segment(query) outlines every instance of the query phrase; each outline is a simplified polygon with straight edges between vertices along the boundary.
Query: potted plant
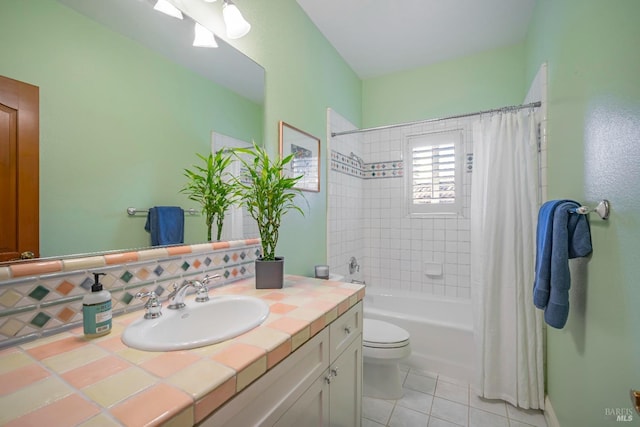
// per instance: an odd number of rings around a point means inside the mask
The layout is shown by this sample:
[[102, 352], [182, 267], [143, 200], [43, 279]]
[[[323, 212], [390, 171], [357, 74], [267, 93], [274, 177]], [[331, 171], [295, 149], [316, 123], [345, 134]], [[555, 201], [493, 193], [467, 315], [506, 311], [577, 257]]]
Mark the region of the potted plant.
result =
[[202, 213], [204, 214], [207, 228], [207, 241], [211, 241], [212, 227], [215, 220], [217, 227], [216, 240], [220, 240], [226, 211], [236, 202], [233, 180], [226, 170], [232, 159], [228, 150], [219, 150], [215, 154], [211, 154], [207, 157], [197, 153], [195, 154], [204, 162], [204, 166], [193, 165], [193, 170], [185, 169], [184, 174], [189, 180], [180, 191], [187, 194], [189, 199], [199, 203], [202, 207]]
[[295, 202], [296, 196], [302, 192], [294, 186], [303, 176], [289, 177], [284, 172], [286, 166], [293, 160], [294, 154], [276, 160], [272, 160], [265, 149], [254, 143], [252, 148], [235, 149], [234, 152], [243, 166], [243, 172], [240, 177], [235, 177], [236, 196], [239, 203], [257, 223], [261, 240], [262, 256], [257, 259], [255, 264], [257, 288], [279, 288], [283, 287], [284, 265], [284, 258], [275, 255], [282, 217], [289, 211], [294, 210], [304, 215], [303, 211]]

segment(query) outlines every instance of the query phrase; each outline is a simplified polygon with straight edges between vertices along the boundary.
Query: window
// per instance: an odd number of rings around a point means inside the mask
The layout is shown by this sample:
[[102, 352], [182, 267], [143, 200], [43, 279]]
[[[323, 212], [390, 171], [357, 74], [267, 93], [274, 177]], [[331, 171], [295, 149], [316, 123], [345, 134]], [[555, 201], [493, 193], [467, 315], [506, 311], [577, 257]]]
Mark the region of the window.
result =
[[461, 211], [462, 203], [462, 167], [461, 163], [462, 155], [462, 134], [460, 130], [443, 132], [411, 135], [405, 136], [405, 164], [407, 169], [406, 182], [408, 209], [409, 214], [424, 214], [435, 213], [456, 214]]

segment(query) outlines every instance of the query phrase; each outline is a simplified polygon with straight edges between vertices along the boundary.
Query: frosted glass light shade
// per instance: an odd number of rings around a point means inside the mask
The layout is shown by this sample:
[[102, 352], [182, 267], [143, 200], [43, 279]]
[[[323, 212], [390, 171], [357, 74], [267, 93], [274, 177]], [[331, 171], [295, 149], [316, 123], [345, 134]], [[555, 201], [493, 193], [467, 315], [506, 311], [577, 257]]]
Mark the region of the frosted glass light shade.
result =
[[158, 0], [153, 9], [159, 11], [168, 15], [179, 19], [183, 19], [183, 16], [180, 10], [178, 9], [166, 0]]
[[193, 43], [193, 46], [198, 47], [202, 47], [217, 48], [218, 46], [213, 33], [206, 28], [200, 24], [196, 22], [195, 25], [195, 35]]
[[223, 5], [223, 17], [226, 27], [227, 37], [230, 39], [235, 39], [240, 38], [247, 34], [250, 30], [251, 26], [243, 17], [236, 5], [229, 1], [225, 1]]

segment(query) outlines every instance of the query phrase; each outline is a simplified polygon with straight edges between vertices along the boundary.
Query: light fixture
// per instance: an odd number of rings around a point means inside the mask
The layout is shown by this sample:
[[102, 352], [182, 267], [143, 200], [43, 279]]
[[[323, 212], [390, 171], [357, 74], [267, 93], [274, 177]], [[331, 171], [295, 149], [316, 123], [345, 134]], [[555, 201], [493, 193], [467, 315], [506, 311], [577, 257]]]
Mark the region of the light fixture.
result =
[[213, 33], [209, 30], [200, 24], [196, 22], [195, 25], [195, 35], [193, 43], [193, 46], [198, 47], [202, 47], [217, 48], [218, 46]]
[[158, 0], [155, 5], [154, 9], [168, 15], [179, 19], [183, 19], [183, 16], [180, 10], [178, 9], [166, 0]]
[[243, 17], [236, 5], [230, 0], [225, 0], [223, 6], [223, 17], [226, 27], [228, 39], [235, 39], [240, 38], [247, 34], [250, 30], [251, 26]]

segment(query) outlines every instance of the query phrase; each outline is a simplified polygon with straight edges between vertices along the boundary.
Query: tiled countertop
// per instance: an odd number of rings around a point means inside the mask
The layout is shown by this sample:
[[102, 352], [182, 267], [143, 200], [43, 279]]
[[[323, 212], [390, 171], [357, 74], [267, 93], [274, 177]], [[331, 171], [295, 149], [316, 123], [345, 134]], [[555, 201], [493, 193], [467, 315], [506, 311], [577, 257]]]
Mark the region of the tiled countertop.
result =
[[211, 290], [209, 295], [236, 294], [258, 296], [270, 304], [270, 315], [262, 325], [236, 338], [217, 344], [190, 350], [167, 352], [148, 352], [129, 348], [121, 342], [120, 336], [126, 326], [143, 315], [141, 311], [114, 318], [112, 333], [92, 340], [83, 337], [81, 328], [0, 351], [0, 425], [9, 426], [40, 425], [55, 426], [138, 426], [164, 424], [179, 426], [192, 425], [203, 420], [216, 409], [275, 365], [364, 297], [363, 285], [328, 281], [287, 275], [283, 289], [257, 290], [251, 278]]

